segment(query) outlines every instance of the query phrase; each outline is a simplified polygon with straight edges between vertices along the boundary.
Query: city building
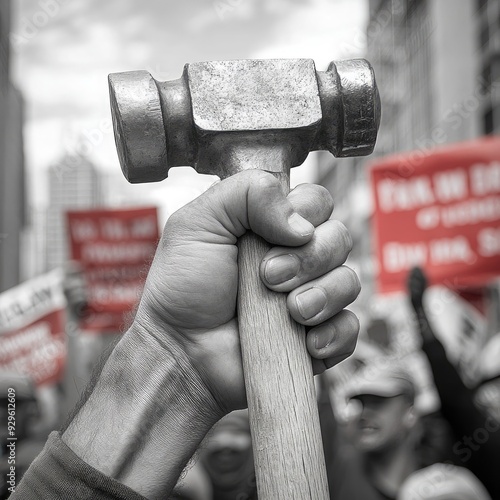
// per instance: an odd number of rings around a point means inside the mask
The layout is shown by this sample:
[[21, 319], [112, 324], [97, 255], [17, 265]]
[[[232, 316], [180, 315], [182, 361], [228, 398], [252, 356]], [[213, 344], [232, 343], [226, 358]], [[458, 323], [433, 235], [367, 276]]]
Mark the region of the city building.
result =
[[479, 0], [477, 3], [477, 30], [479, 34], [480, 60], [480, 66], [483, 89], [485, 96], [481, 114], [483, 131], [485, 134], [496, 133], [500, 133], [500, 16], [500, 3], [496, 0]]
[[21, 95], [13, 85], [9, 78], [10, 58], [9, 33], [10, 28], [10, 0], [0, 2], [0, 292], [17, 285], [21, 279], [22, 253], [21, 249], [22, 245], [23, 232], [28, 223], [25, 210], [26, 202], [22, 125], [23, 121], [23, 101]]
[[67, 210], [76, 209], [88, 209], [102, 204], [102, 175], [99, 171], [86, 157], [77, 155], [66, 155], [58, 162], [48, 168], [49, 204], [47, 209], [45, 249], [46, 247], [45, 270], [50, 270], [64, 264], [68, 258], [68, 247], [65, 214]]
[[369, 0], [369, 19], [366, 32], [367, 44], [366, 57], [374, 68], [382, 102], [382, 116], [378, 140], [373, 155], [367, 158], [335, 159], [325, 153], [320, 156], [320, 182], [330, 190], [335, 199], [336, 217], [345, 223], [353, 234], [354, 248], [348, 263], [357, 270], [363, 285], [363, 291], [355, 307], [361, 312], [366, 311], [375, 293], [376, 262], [373, 256], [373, 243], [370, 229], [373, 210], [368, 172], [370, 162], [379, 157], [398, 152], [414, 150], [426, 151], [444, 144], [467, 140], [491, 133], [500, 132], [500, 2], [496, 0]]

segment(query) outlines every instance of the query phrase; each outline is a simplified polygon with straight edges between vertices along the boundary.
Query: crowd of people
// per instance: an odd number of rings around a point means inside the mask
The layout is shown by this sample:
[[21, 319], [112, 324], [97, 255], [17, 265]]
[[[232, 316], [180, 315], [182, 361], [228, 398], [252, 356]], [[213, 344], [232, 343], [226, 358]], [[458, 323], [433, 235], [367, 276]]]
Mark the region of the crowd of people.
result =
[[[482, 379], [477, 387], [470, 388], [463, 381], [458, 369], [449, 359], [443, 345], [434, 332], [425, 311], [423, 298], [427, 287], [427, 279], [422, 269], [415, 267], [408, 276], [408, 298], [412, 306], [423, 351], [428, 359], [441, 404], [439, 410], [421, 415], [415, 405], [418, 387], [411, 372], [403, 363], [393, 359], [373, 365], [362, 363], [355, 369], [356, 373], [342, 389], [349, 412], [349, 418], [335, 418], [336, 408], [331, 395], [331, 379], [322, 376], [318, 396], [323, 441], [331, 499], [396, 500], [440, 499], [483, 500], [500, 498], [500, 481], [497, 474], [500, 469], [500, 361], [494, 366], [482, 366]], [[243, 410], [224, 418], [215, 428], [196, 468], [191, 470], [177, 488], [178, 498], [195, 499], [257, 499], [248, 415]], [[208, 485], [201, 495], [182, 495], [183, 489], [192, 490], [192, 482], [199, 481], [197, 468], [204, 471]], [[493, 350], [500, 338], [497, 334], [483, 349], [493, 354], [486, 358], [500, 360], [497, 350]]]
[[445, 348], [432, 329], [425, 310], [423, 298], [427, 287], [427, 279], [422, 269], [415, 267], [408, 276], [408, 297], [414, 312], [416, 329], [421, 338], [421, 348], [429, 363], [440, 402], [440, 410], [422, 415], [415, 404], [418, 385], [407, 366], [396, 360], [375, 367], [361, 366], [356, 376], [347, 384], [346, 397], [357, 404], [347, 424], [341, 428], [330, 414], [331, 436], [324, 440], [335, 460], [329, 460], [331, 498], [346, 499], [351, 498], [376, 499], [477, 499], [500, 498], [500, 482], [498, 478], [500, 467], [500, 420], [498, 416], [500, 401], [498, 397], [483, 398], [482, 404], [478, 403], [478, 395], [484, 393], [486, 386], [491, 395], [500, 388], [500, 362], [495, 373], [489, 372], [486, 379], [482, 379], [477, 387], [471, 388], [464, 383], [457, 367], [449, 360]]
[[[285, 197], [272, 175], [261, 172], [244, 172], [219, 183], [170, 218], [157, 251], [133, 325], [99, 366], [83, 397], [62, 429], [51, 433], [44, 448], [32, 464], [11, 497], [17, 499], [51, 498], [229, 500], [257, 499], [257, 491], [249, 421], [245, 401], [236, 316], [237, 258], [236, 239], [249, 229], [274, 244], [272, 259], [264, 260], [259, 276], [268, 288], [289, 292], [288, 308], [293, 319], [308, 326], [308, 348], [312, 358], [326, 360], [324, 367], [333, 366], [354, 350], [359, 331], [358, 319], [346, 309], [359, 292], [359, 283], [353, 271], [344, 265], [352, 244], [345, 227], [331, 220], [333, 202], [324, 188], [302, 184]], [[348, 417], [341, 418], [332, 393], [339, 389], [325, 373], [318, 375], [318, 404], [331, 500], [500, 499], [500, 359], [484, 367], [482, 379], [476, 387], [467, 386], [432, 327], [423, 301], [428, 285], [424, 270], [415, 267], [408, 276], [408, 293], [422, 350], [428, 361], [440, 402], [440, 410], [423, 415], [414, 404], [419, 388], [406, 364], [395, 359], [375, 366], [358, 362], [351, 378], [341, 387]], [[26, 394], [24, 409], [33, 412], [33, 390], [23, 381], [18, 394]], [[297, 295], [313, 288], [322, 292], [309, 296], [307, 319]], [[485, 349], [493, 350], [500, 340], [496, 336]], [[81, 305], [83, 299], [78, 293], [74, 302]], [[328, 337], [320, 346], [315, 340]]]

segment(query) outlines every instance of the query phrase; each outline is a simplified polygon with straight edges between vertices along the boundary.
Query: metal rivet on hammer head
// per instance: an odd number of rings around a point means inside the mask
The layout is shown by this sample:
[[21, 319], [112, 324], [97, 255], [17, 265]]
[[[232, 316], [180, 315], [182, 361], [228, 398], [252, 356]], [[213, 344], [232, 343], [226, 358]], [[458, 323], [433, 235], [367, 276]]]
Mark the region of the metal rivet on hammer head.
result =
[[165, 180], [168, 172], [167, 157], [167, 142], [158, 89], [155, 81], [147, 71], [132, 71], [134, 72], [117, 73], [109, 75], [109, 85], [112, 115], [116, 144], [122, 171], [129, 182], [135, 183]]

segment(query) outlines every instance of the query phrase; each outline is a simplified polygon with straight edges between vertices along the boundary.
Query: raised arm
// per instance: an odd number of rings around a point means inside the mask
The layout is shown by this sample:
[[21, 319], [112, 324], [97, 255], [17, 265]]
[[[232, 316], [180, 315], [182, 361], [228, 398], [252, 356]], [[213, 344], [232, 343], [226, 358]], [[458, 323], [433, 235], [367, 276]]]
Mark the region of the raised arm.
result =
[[[457, 440], [453, 446], [453, 452], [457, 459], [457, 463], [469, 468], [486, 486], [493, 498], [498, 498], [500, 494], [500, 484], [498, 480], [498, 471], [500, 467], [500, 436], [498, 423], [493, 421], [478, 409], [474, 403], [474, 391], [466, 386], [462, 380], [456, 368], [448, 359], [444, 347], [436, 337], [429, 322], [423, 306], [422, 300], [427, 284], [426, 276], [421, 269], [416, 268], [410, 273], [408, 284], [411, 302], [416, 314], [418, 328], [423, 340], [422, 348], [428, 359], [432, 370], [434, 379], [441, 401], [441, 412], [450, 424]], [[488, 439], [483, 440], [484, 431], [488, 433]]]
[[448, 359], [445, 348], [436, 336], [428, 319], [423, 303], [423, 297], [427, 287], [427, 277], [421, 268], [414, 268], [411, 272], [408, 279], [408, 289], [411, 303], [415, 313], [417, 329], [423, 341], [422, 348], [428, 359], [432, 370], [435, 384], [441, 400], [443, 414], [449, 421], [456, 432], [460, 433], [470, 429], [474, 430], [478, 423], [477, 419], [482, 417], [473, 404], [473, 391], [466, 386], [462, 380], [457, 369]]
[[[261, 280], [272, 290], [289, 293], [287, 305], [293, 318], [308, 327], [307, 344], [316, 373], [347, 358], [354, 349], [359, 327], [356, 317], [344, 308], [359, 294], [359, 282], [354, 272], [343, 265], [351, 248], [351, 239], [344, 226], [330, 218], [333, 205], [326, 189], [302, 184], [285, 197], [273, 175], [259, 171], [246, 171], [219, 183], [170, 218], [158, 247], [134, 323], [114, 349], [72, 420], [56, 444], [66, 456], [74, 454], [72, 463], [83, 467], [96, 486], [93, 498], [166, 498], [182, 470], [211, 426], [227, 412], [246, 406], [236, 312], [237, 268], [237, 240], [248, 228], [275, 245], [263, 259], [260, 270]], [[18, 498], [42, 498], [23, 494], [40, 485], [47, 461], [55, 457], [50, 445], [18, 488]], [[59, 483], [54, 491], [46, 490], [45, 498], [55, 498], [64, 486]], [[79, 498], [77, 489], [73, 487], [72, 498]], [[98, 496], [108, 490], [113, 492], [107, 496]]]

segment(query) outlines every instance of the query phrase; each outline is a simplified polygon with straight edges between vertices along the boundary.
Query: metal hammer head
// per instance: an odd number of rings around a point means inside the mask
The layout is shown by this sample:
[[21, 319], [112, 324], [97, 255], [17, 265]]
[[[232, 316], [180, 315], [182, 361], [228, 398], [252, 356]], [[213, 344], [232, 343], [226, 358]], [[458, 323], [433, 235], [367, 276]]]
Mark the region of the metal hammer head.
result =
[[147, 71], [136, 71], [109, 75], [110, 95], [117, 150], [124, 175], [131, 182], [159, 181], [167, 177], [169, 168], [173, 166], [193, 166], [197, 171], [226, 177], [244, 168], [257, 168], [259, 152], [268, 158], [265, 163], [282, 162], [290, 167], [301, 164], [310, 151], [324, 149], [339, 157], [368, 155], [373, 151], [380, 120], [380, 100], [372, 68], [364, 59], [332, 62], [326, 72], [317, 72], [311, 59], [286, 59], [282, 60], [255, 60], [221, 61], [186, 64], [181, 79], [159, 83]]

